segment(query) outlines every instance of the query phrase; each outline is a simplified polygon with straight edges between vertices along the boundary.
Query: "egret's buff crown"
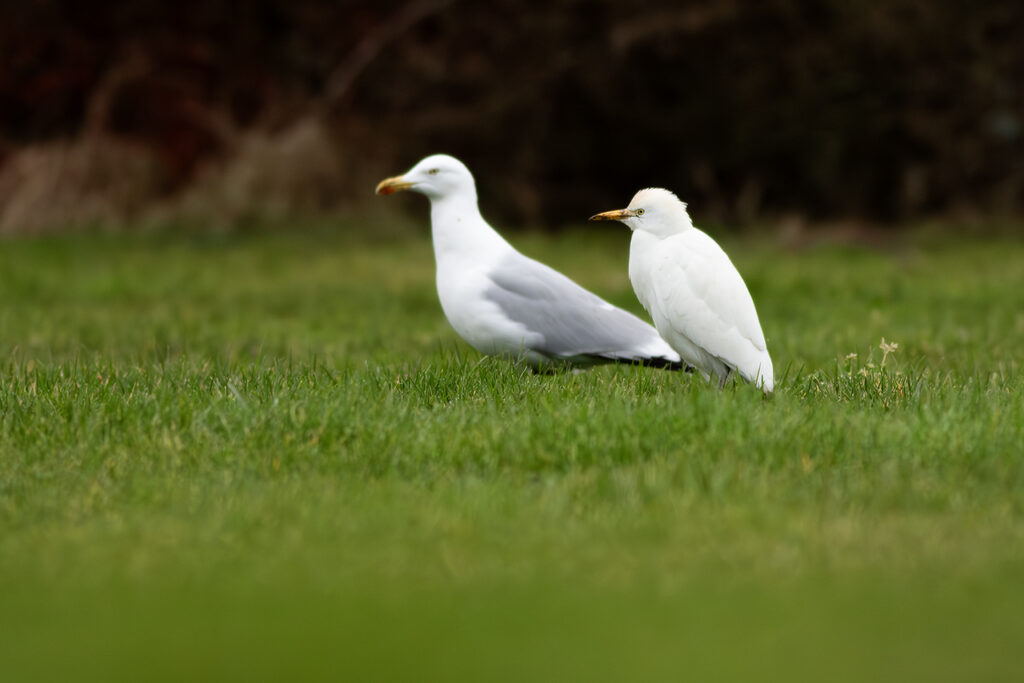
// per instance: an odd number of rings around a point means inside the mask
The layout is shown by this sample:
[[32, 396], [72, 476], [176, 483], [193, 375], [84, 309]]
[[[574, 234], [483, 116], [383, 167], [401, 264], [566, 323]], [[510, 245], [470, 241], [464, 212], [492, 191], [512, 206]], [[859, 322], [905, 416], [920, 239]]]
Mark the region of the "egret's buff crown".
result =
[[661, 188], [646, 188], [636, 193], [626, 209], [632, 212], [633, 216], [624, 221], [632, 230], [642, 230], [660, 237], [665, 237], [673, 235], [693, 227], [691, 219], [687, 212], [687, 204], [683, 202], [672, 192]]

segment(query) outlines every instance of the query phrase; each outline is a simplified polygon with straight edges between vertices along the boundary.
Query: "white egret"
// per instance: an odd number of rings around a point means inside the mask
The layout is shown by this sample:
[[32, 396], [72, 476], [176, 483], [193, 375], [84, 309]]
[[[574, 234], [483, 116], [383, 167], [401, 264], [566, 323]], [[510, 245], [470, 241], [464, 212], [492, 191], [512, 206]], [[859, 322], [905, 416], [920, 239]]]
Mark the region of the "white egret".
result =
[[536, 369], [562, 364], [583, 366], [606, 362], [633, 362], [681, 370], [680, 356], [658, 334], [655, 329], [635, 316], [608, 303], [551, 268], [521, 254], [487, 224], [479, 212], [474, 178], [463, 163], [448, 155], [432, 155], [420, 161], [405, 174], [380, 181], [375, 191], [380, 195], [408, 190], [425, 195], [431, 202], [432, 237], [436, 261], [436, 284], [441, 306], [450, 324], [461, 337], [482, 353], [522, 358]]
[[684, 203], [667, 189], [651, 188], [638, 191], [626, 209], [609, 211], [592, 216], [590, 220], [619, 220], [632, 230], [629, 261], [629, 276], [639, 300], [652, 317], [658, 331], [688, 364], [693, 364], [709, 381], [712, 374], [723, 384], [732, 370], [767, 392], [773, 391], [773, 367], [752, 298], [741, 276], [726, 254], [713, 239], [693, 225]]

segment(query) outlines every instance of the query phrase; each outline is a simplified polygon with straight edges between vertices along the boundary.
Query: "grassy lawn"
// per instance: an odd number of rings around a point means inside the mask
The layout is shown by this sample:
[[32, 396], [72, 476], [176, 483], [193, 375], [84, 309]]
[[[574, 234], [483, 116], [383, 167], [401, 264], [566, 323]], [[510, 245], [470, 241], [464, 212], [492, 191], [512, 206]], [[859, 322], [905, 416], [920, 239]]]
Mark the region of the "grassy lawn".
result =
[[[777, 393], [767, 400], [744, 384], [718, 391], [689, 376], [620, 366], [547, 377], [475, 353], [447, 328], [433, 289], [433, 256], [425, 239], [360, 242], [341, 224], [335, 232], [238, 238], [108, 237], [10, 240], [0, 243], [0, 656], [3, 680], [605, 680], [1010, 681], [1024, 672], [1024, 242], [923, 239], [876, 250], [834, 246], [792, 251], [758, 240], [726, 243], [755, 298], [777, 371]], [[592, 230], [555, 237], [521, 236], [511, 240], [616, 303], [640, 312], [626, 277], [627, 234]], [[899, 346], [882, 360], [881, 338]]]

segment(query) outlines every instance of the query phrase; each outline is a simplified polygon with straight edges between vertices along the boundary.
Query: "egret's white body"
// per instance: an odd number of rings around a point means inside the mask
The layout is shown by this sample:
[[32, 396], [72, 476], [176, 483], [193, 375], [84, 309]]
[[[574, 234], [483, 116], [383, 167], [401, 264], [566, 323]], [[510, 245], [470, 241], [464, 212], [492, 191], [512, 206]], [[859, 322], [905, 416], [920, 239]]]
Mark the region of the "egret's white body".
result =
[[519, 253], [484, 220], [479, 211], [474, 180], [468, 169], [458, 159], [445, 155], [434, 155], [422, 160], [405, 174], [382, 181], [376, 191], [382, 195], [405, 189], [426, 195], [431, 201], [432, 237], [437, 269], [436, 282], [441, 306], [448, 321], [461, 337], [482, 353], [523, 358], [535, 367], [558, 363], [585, 365], [604, 362], [637, 362], [681, 369], [680, 357], [649, 324], [595, 296], [555, 270]]
[[774, 384], [773, 366], [752, 298], [741, 276], [725, 252], [710, 236], [693, 226], [685, 205], [671, 192], [657, 187], [637, 192], [626, 209], [599, 214], [591, 220], [620, 220], [632, 229], [629, 263], [629, 275], [638, 299], [651, 316], [658, 331], [685, 361], [693, 365], [709, 380], [712, 374], [722, 383], [733, 370], [768, 393]]

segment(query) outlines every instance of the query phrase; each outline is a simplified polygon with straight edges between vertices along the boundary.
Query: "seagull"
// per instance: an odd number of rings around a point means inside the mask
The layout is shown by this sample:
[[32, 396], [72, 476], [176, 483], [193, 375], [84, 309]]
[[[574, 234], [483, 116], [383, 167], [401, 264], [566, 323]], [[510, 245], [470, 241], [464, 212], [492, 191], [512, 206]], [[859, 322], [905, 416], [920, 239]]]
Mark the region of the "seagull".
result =
[[463, 162], [445, 154], [425, 157], [404, 175], [384, 179], [376, 186], [376, 194], [388, 195], [405, 189], [425, 195], [431, 202], [432, 238], [436, 261], [436, 284], [441, 306], [449, 323], [462, 338], [481, 353], [522, 359], [536, 371], [565, 366], [585, 367], [608, 362], [635, 363], [671, 369], [684, 369], [679, 356], [659, 335], [653, 327], [632, 314], [610, 304], [553, 269], [518, 252], [485, 221], [479, 211], [474, 178]]
[[773, 367], [752, 298], [741, 276], [724, 251], [710, 236], [693, 226], [684, 203], [671, 192], [659, 187], [640, 190], [625, 209], [604, 212], [591, 217], [592, 221], [619, 220], [632, 230], [629, 263], [629, 275], [638, 299], [651, 316], [659, 333], [680, 355], [684, 361], [694, 366], [709, 382], [713, 373], [722, 385], [733, 371], [768, 393], [773, 390]]

